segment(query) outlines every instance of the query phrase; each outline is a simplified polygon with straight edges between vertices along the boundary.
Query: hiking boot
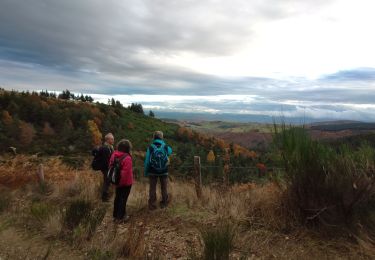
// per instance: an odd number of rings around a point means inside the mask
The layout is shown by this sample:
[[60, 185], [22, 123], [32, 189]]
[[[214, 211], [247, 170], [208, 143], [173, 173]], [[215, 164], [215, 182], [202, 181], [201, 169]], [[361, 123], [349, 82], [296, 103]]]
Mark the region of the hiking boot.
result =
[[107, 193], [103, 193], [102, 196], [102, 202], [109, 202], [109, 194]]
[[151, 204], [149, 204], [148, 209], [151, 211], [158, 209], [157, 208], [155, 205]]
[[160, 203], [160, 208], [162, 208], [162, 209], [167, 207], [168, 205], [168, 203]]
[[166, 208], [167, 207], [169, 203], [169, 199], [166, 201], [162, 200], [161, 202], [160, 200], [160, 208]]
[[129, 214], [128, 216], [127, 214], [125, 217], [121, 219], [115, 218], [113, 220], [114, 223], [117, 224], [124, 224], [128, 222], [130, 218]]
[[125, 223], [129, 221], [130, 217], [129, 215], [126, 215], [122, 221], [124, 222], [122, 223]]

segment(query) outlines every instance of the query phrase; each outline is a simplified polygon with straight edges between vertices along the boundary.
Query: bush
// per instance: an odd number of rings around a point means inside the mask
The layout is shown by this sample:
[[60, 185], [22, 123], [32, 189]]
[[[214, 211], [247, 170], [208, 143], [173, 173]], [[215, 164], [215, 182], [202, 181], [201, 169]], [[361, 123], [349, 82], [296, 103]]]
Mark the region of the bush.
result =
[[81, 199], [77, 199], [69, 203], [65, 211], [63, 219], [64, 225], [63, 225], [72, 236], [74, 240], [90, 239], [102, 221], [105, 215], [107, 210], [107, 206], [102, 206], [95, 208], [91, 202], [86, 200]]
[[64, 164], [70, 168], [76, 170], [82, 170], [85, 162], [83, 157], [74, 156], [76, 157], [63, 156], [62, 159], [61, 159]]
[[88, 252], [88, 255], [89, 259], [96, 260], [108, 260], [115, 259], [115, 258], [112, 252], [108, 251], [103, 251], [99, 249], [93, 249]]
[[371, 218], [374, 212], [375, 198], [375, 153], [374, 149], [366, 145], [355, 151], [351, 150], [345, 146], [335, 149], [311, 139], [306, 130], [301, 127], [291, 127], [287, 129], [284, 124], [280, 131], [275, 127], [274, 142], [286, 171], [286, 179], [287, 187], [286, 194], [287, 204], [291, 207], [288, 211], [296, 211], [299, 219], [302, 223], [323, 225], [333, 227], [348, 227], [352, 228], [367, 223], [367, 225], [373, 226]]
[[9, 192], [5, 191], [1, 191], [0, 194], [0, 214], [4, 212], [10, 205], [11, 199], [11, 195], [10, 197]]
[[53, 212], [53, 210], [52, 206], [44, 202], [33, 202], [30, 209], [30, 214], [33, 219], [41, 223], [45, 221], [50, 217]]
[[212, 260], [216, 260], [229, 259], [230, 251], [231, 253], [233, 246], [234, 234], [234, 229], [232, 225], [228, 223], [223, 223], [219, 225], [220, 226], [204, 229], [202, 232], [202, 236], [204, 243], [204, 252], [203, 259]]
[[78, 199], [69, 203], [66, 209], [63, 220], [64, 220], [64, 225], [67, 229], [72, 230], [79, 226], [82, 223], [87, 221], [93, 208], [93, 206], [91, 202], [82, 199]]

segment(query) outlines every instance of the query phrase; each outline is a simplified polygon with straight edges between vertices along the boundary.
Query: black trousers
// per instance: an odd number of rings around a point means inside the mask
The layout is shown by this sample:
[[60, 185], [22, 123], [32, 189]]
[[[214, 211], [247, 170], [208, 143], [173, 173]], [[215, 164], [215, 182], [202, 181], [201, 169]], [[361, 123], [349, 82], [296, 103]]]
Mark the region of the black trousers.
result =
[[117, 187], [116, 190], [115, 195], [114, 206], [113, 217], [116, 219], [122, 219], [125, 217], [126, 213], [126, 206], [129, 194], [130, 194], [131, 188], [133, 186], [129, 185], [131, 186]]
[[168, 176], [149, 176], [150, 181], [149, 194], [149, 199], [148, 203], [150, 208], [155, 207], [155, 203], [157, 199], [156, 194], [156, 188], [158, 180], [159, 178], [160, 182], [162, 199], [160, 204], [162, 205], [160, 206], [167, 206], [169, 201], [168, 192]]
[[111, 183], [109, 179], [107, 178], [107, 174], [108, 170], [102, 170], [103, 177], [102, 192], [102, 200], [104, 201], [108, 200], [109, 194], [109, 190]]

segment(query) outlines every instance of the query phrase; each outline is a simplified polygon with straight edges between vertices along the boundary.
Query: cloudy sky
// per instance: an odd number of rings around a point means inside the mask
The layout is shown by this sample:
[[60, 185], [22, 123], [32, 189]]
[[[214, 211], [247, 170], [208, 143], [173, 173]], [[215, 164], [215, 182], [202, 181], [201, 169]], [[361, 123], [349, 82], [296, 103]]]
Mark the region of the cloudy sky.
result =
[[225, 113], [268, 115], [302, 116], [322, 118], [349, 119], [375, 121], [375, 36], [373, 32], [375, 3], [370, 0], [145, 0], [0, 0], [0, 86], [6, 89], [59, 91], [66, 89], [79, 93], [91, 94], [98, 100], [106, 101], [108, 97], [114, 97], [123, 103], [140, 102], [147, 108], [159, 111]]

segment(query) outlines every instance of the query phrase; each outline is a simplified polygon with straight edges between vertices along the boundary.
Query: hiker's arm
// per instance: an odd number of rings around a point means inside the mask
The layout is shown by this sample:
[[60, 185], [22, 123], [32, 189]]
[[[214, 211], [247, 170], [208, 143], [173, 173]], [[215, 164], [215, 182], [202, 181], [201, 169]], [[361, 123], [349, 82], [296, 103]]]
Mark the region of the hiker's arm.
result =
[[106, 158], [106, 163], [107, 165], [105, 166], [109, 167], [111, 158], [112, 153], [111, 155], [111, 150], [107, 147], [105, 147], [103, 151], [104, 155], [104, 158]]
[[150, 152], [148, 147], [147, 150], [145, 157], [144, 166], [144, 176], [147, 177], [148, 175], [149, 168]]
[[172, 154], [172, 150], [171, 146], [168, 145], [168, 156]]

